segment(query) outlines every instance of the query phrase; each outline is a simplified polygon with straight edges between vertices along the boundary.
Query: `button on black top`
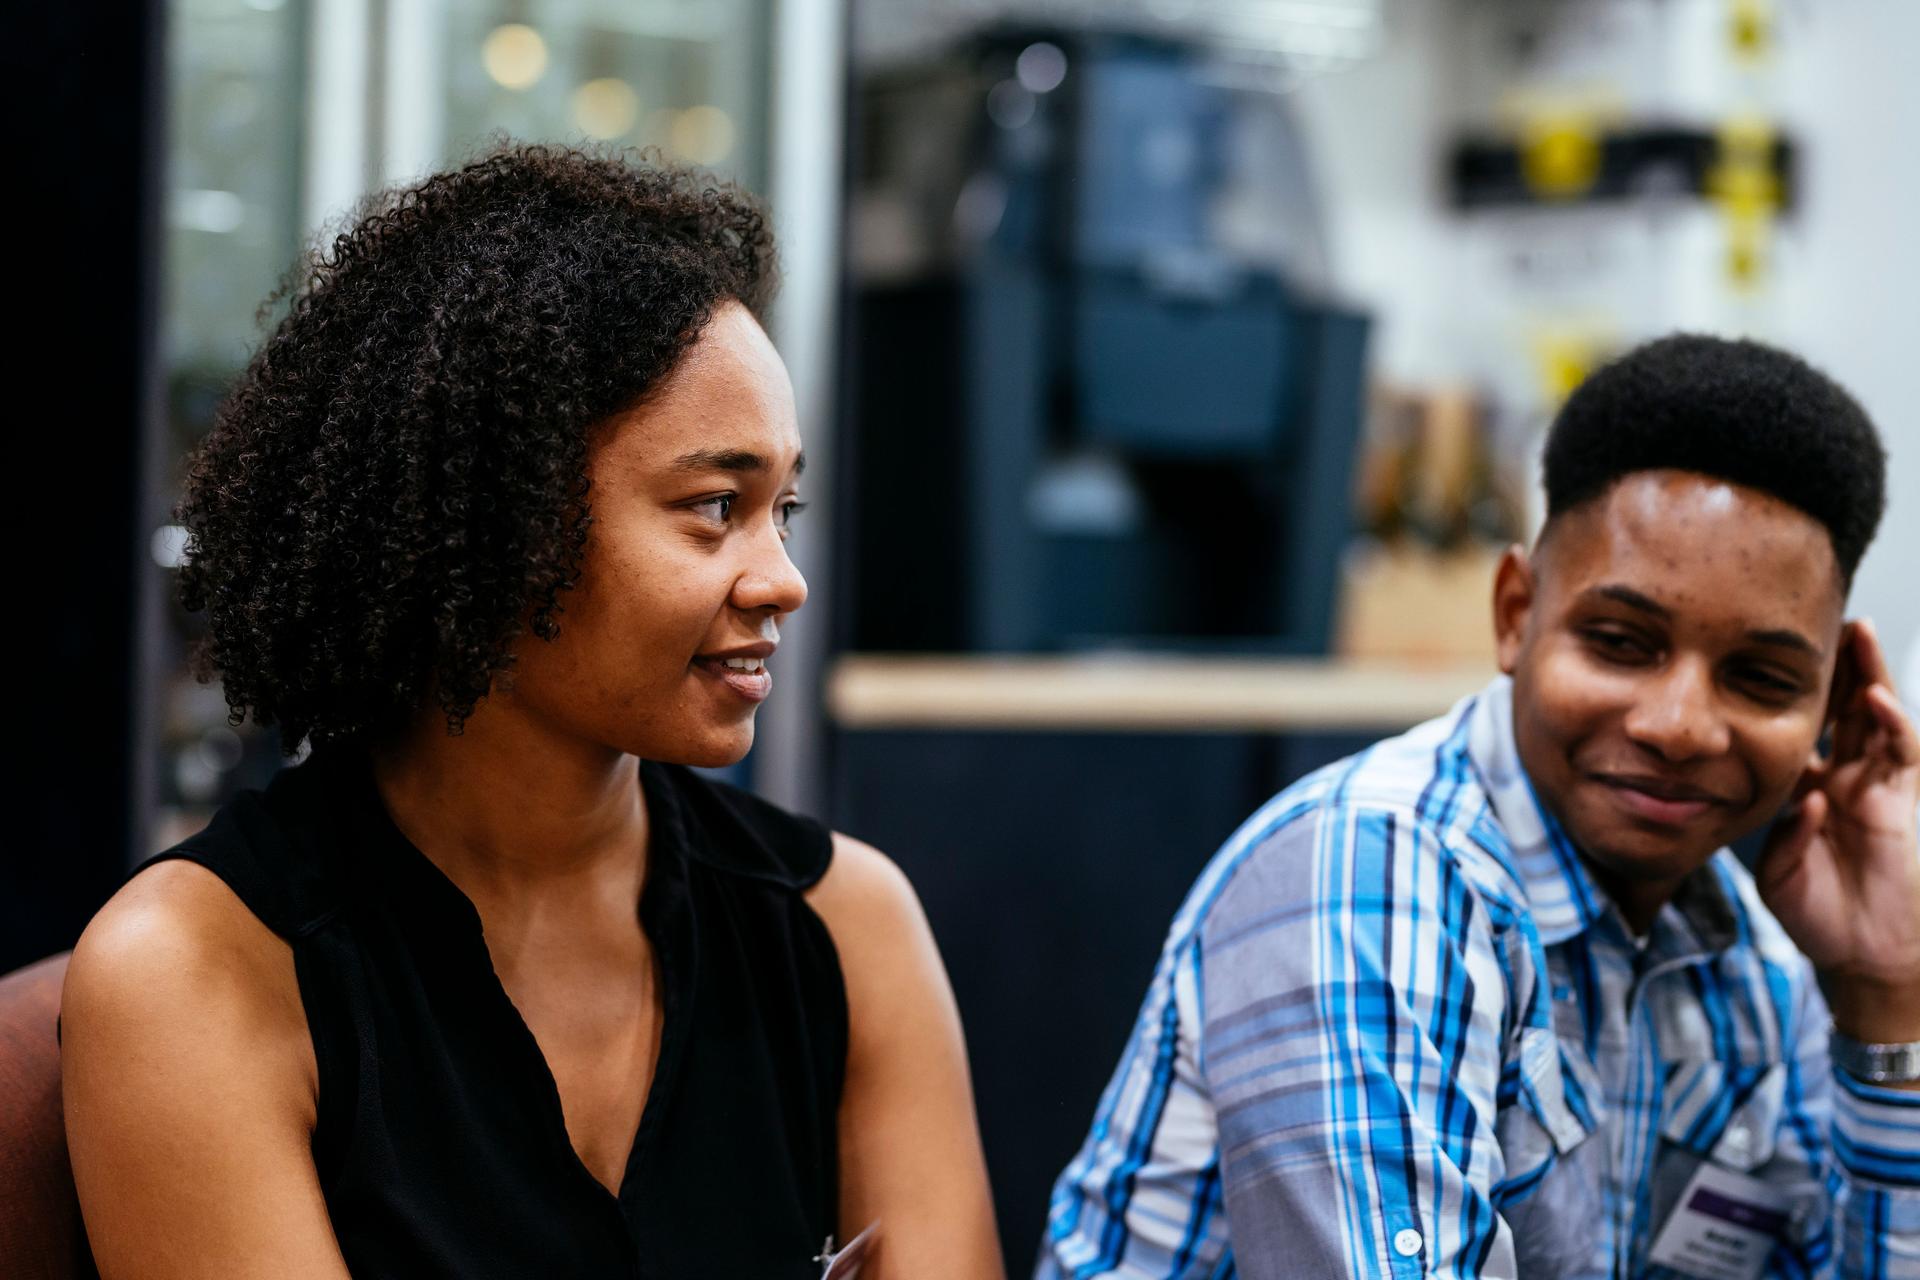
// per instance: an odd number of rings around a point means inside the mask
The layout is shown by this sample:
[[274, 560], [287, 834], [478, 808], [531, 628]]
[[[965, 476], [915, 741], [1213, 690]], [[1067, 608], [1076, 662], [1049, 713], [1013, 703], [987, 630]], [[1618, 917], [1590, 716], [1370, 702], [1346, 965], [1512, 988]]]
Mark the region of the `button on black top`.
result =
[[659, 1061], [618, 1196], [609, 1193], [578, 1160], [565, 1129], [559, 1095], [535, 1040], [495, 975], [472, 902], [399, 832], [383, 809], [362, 756], [324, 751], [221, 809], [206, 830], [158, 856], [192, 860], [217, 874], [261, 920], [291, 944], [320, 1074], [314, 1154], [334, 1230], [355, 1280], [383, 1277], [817, 1277], [820, 1244], [835, 1227], [837, 1188], [836, 1122], [846, 1051], [846, 1003], [838, 959], [825, 925], [802, 898], [831, 861], [830, 834], [821, 826], [675, 766], [641, 765], [652, 843], [638, 917], [658, 959], [665, 1014]]

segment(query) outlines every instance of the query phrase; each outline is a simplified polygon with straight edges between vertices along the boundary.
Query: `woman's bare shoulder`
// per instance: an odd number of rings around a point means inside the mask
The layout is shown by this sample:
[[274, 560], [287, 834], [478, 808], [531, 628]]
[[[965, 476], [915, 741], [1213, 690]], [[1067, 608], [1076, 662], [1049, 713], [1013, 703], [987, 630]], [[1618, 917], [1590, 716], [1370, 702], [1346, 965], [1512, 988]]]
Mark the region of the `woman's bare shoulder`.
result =
[[879, 1261], [883, 1276], [945, 1275], [1000, 1276], [1000, 1255], [971, 1093], [964, 1041], [951, 990], [924, 912], [904, 872], [873, 845], [835, 833], [833, 862], [807, 898], [833, 935], [846, 985], [849, 1019], [847, 1066], [841, 1109], [841, 1229], [849, 1236], [876, 1219], [885, 1223]]
[[892, 860], [871, 844], [835, 831], [832, 835], [833, 855], [826, 873], [807, 891], [807, 901], [836, 934], [877, 927], [910, 928], [922, 918], [918, 900], [906, 876]]
[[259, 972], [248, 961], [273, 969], [272, 959], [285, 952], [291, 972], [291, 949], [259, 920], [224, 881], [207, 868], [183, 859], [171, 859], [150, 865], [135, 875], [95, 914], [75, 948], [67, 980], [111, 988], [123, 982], [166, 982], [184, 968], [193, 972], [215, 965], [242, 982]]
[[[825, 923], [837, 949], [849, 1003], [852, 1036], [850, 1065], [857, 1068], [864, 1053], [893, 1054], [913, 1023], [902, 1016], [909, 1010], [950, 1010], [952, 1001], [943, 967], [925, 913], [907, 876], [892, 860], [869, 843], [835, 832], [833, 857], [827, 872], [807, 894], [809, 904]], [[943, 1028], [928, 1027], [929, 1032], [944, 1034]]]
[[192, 862], [176, 859], [153, 864], [132, 877], [95, 915], [73, 950], [62, 999], [63, 1042], [72, 1048], [76, 1037], [110, 1061], [119, 1048], [147, 1047], [139, 1056], [150, 1061], [154, 1051], [171, 1048], [189, 1056], [217, 1056], [227, 1047], [250, 1046], [253, 1069], [286, 1072], [312, 1080], [312, 1055], [290, 945], [267, 928], [216, 874]]
[[217, 875], [192, 863], [169, 860], [136, 874], [93, 919], [74, 950], [63, 997], [61, 1061], [66, 1128], [76, 1187], [101, 1275], [188, 1278], [208, 1274], [208, 1259], [221, 1259], [221, 1273], [345, 1280], [347, 1272], [331, 1229], [311, 1149], [317, 1102], [317, 1075], [290, 946], [258, 921]]

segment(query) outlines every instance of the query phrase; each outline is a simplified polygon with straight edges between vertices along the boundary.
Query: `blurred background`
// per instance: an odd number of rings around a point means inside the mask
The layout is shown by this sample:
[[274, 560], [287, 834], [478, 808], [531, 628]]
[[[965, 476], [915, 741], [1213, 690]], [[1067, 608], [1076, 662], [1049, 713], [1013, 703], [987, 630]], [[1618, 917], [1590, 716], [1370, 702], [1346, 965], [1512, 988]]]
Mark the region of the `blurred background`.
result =
[[1891, 449], [1891, 507], [1852, 602], [1920, 670], [1920, 422], [1907, 373], [1920, 340], [1918, 6], [1889, 0], [132, 0], [20, 14], [8, 74], [32, 105], [15, 218], [21, 315], [18, 480], [29, 656], [22, 666], [15, 797], [34, 822], [6, 851], [0, 971], [66, 946], [135, 860], [197, 828], [220, 800], [280, 767], [283, 743], [243, 724], [186, 667], [197, 624], [171, 601], [180, 461], [263, 332], [260, 305], [306, 243], [368, 191], [457, 163], [496, 138], [617, 141], [705, 166], [768, 197], [788, 274], [771, 326], [794, 377], [819, 501], [793, 547], [814, 591], [780, 655], [781, 687], [738, 780], [888, 849], [922, 891], [966, 1018], [1008, 1258], [1023, 1271], [1043, 1220], [1047, 1185], [1082, 1134], [1181, 893], [1214, 847], [1265, 795], [1311, 768], [1443, 710], [1492, 672], [1487, 600], [1494, 557], [1537, 525], [1536, 449], [1555, 406], [1598, 360], [1674, 328], [1756, 336], [1802, 352], [1857, 394]]

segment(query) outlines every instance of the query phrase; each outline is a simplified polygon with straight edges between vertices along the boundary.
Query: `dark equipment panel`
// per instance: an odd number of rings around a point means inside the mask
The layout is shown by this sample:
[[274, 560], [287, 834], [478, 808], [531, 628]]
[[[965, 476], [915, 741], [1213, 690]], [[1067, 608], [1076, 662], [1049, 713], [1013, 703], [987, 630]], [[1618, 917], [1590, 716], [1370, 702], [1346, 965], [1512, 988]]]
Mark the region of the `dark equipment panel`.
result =
[[1222, 841], [1265, 799], [1295, 778], [1359, 749], [1372, 738], [1352, 735], [1257, 736], [865, 731], [837, 735], [833, 825], [886, 851], [910, 877], [929, 915], [964, 1021], [980, 1120], [1009, 1275], [1027, 1275], [1044, 1226], [1051, 1184], [1082, 1141], [1132, 1026], [1170, 923], [1193, 880]]
[[[1304, 292], [1270, 266], [1241, 260], [1214, 244], [1209, 226], [1236, 102], [1211, 81], [1194, 51], [1151, 41], [1061, 37], [1069, 70], [1058, 90], [1029, 92], [1005, 75], [1027, 36], [1010, 36], [963, 50], [919, 76], [896, 73], [864, 86], [855, 202], [893, 211], [896, 260], [851, 280], [843, 428], [838, 648], [871, 651], [1036, 652], [1112, 648], [1307, 654], [1327, 652], [1363, 399], [1368, 318]], [[928, 129], [955, 140], [949, 148], [923, 146]]]

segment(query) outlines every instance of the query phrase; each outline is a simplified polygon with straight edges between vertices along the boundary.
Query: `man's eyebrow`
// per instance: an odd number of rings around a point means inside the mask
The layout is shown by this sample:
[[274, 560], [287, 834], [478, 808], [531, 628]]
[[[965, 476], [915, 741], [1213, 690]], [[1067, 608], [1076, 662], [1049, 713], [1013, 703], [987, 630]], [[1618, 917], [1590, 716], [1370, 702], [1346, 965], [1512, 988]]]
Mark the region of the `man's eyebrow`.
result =
[[1593, 593], [1602, 596], [1663, 619], [1671, 619], [1672, 613], [1670, 609], [1638, 591], [1624, 585], [1608, 584], [1593, 589]]
[[1745, 635], [1749, 642], [1796, 649], [1818, 659], [1823, 656], [1823, 649], [1798, 632], [1786, 629], [1749, 630]]
[[[1817, 658], [1823, 655], [1822, 648], [1796, 630], [1783, 629], [1749, 629], [1744, 637], [1752, 643], [1796, 649]], [[1594, 589], [1593, 593], [1606, 597], [1669, 621], [1672, 616], [1671, 610], [1632, 588], [1616, 584], [1607, 584]]]
[[[765, 456], [750, 450], [732, 449], [701, 449], [682, 455], [671, 464], [673, 470], [684, 472], [701, 472], [716, 471], [736, 473], [759, 473], [770, 469], [771, 464]], [[806, 461], [804, 453], [796, 457], [793, 474], [797, 476], [804, 471]]]

